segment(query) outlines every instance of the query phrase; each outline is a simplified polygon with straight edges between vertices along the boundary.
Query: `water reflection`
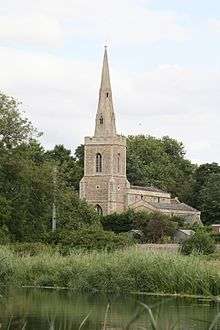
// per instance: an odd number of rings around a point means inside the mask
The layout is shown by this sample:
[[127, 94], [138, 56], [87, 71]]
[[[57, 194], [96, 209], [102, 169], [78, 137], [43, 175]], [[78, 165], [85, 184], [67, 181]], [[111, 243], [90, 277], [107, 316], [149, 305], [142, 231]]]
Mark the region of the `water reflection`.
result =
[[[139, 305], [138, 300], [151, 307], [154, 316], [158, 321], [160, 329], [171, 329], [175, 324], [177, 329], [183, 330], [200, 329], [207, 329], [218, 312], [219, 306], [212, 302], [203, 300], [168, 298], [128, 295], [130, 296], [82, 295], [77, 295], [70, 291], [59, 290], [27, 289], [5, 289], [2, 298], [0, 298], [0, 319], [1, 329], [27, 329], [33, 330], [44, 329], [55, 330], [62, 329], [66, 330], [73, 329], [78, 329], [83, 320], [85, 321], [81, 329], [90, 330], [99, 330], [103, 328], [103, 323], [105, 319], [106, 305], [110, 305], [106, 322], [106, 330], [113, 330], [126, 329], [126, 326], [134, 317], [134, 320], [129, 329], [135, 330], [140, 328], [150, 329], [150, 321], [149, 316], [145, 310]], [[212, 328], [215, 329], [220, 329], [220, 324]]]

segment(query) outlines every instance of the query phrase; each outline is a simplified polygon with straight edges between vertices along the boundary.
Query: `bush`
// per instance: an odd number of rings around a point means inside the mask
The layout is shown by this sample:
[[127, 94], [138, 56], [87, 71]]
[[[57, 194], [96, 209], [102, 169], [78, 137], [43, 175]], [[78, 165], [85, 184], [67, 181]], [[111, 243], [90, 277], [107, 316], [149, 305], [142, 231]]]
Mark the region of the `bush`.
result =
[[144, 241], [154, 242], [155, 243], [171, 241], [173, 237], [174, 232], [178, 227], [182, 227], [184, 223], [183, 219], [176, 216], [171, 217], [157, 212], [153, 213], [145, 212], [143, 211], [135, 212], [132, 210], [128, 210], [127, 212], [119, 214], [114, 213], [103, 217], [101, 221], [104, 230], [111, 230], [115, 232], [115, 233], [131, 231], [133, 229], [137, 229], [144, 233]]
[[197, 253], [207, 255], [213, 253], [215, 250], [215, 244], [214, 240], [209, 233], [203, 230], [198, 230], [193, 236], [186, 241], [183, 242], [181, 246], [181, 252], [186, 255], [192, 254], [193, 253]]
[[156, 243], [163, 242], [165, 237], [165, 241], [169, 240], [170, 242], [172, 238], [175, 231], [178, 226], [178, 223], [174, 222], [169, 216], [159, 213], [146, 213], [142, 212], [142, 217], [136, 219], [135, 222], [135, 226], [137, 227], [144, 233], [146, 241]]
[[132, 239], [127, 236], [129, 235], [123, 234], [115, 234], [112, 232], [108, 232], [100, 229], [94, 228], [86, 228], [75, 231], [71, 231], [63, 230], [52, 233], [48, 239], [48, 242], [55, 245], [58, 245], [61, 253], [65, 255], [70, 253], [73, 249], [97, 250], [103, 250], [112, 251], [121, 248], [127, 247], [133, 243]]
[[155, 243], [162, 243], [165, 236], [166, 238], [170, 237], [170, 241], [172, 237], [173, 238], [174, 233], [177, 228], [177, 224], [169, 219], [165, 218], [164, 217], [160, 215], [158, 218], [158, 216], [154, 219], [150, 220], [146, 228], [146, 237], [148, 241]]
[[115, 233], [126, 232], [130, 231], [133, 227], [134, 215], [134, 211], [132, 210], [127, 210], [129, 211], [119, 214], [115, 213], [108, 215], [102, 217], [101, 222], [104, 230], [111, 230], [115, 232]]
[[214, 240], [217, 244], [220, 244], [220, 234], [213, 234], [211, 235]]

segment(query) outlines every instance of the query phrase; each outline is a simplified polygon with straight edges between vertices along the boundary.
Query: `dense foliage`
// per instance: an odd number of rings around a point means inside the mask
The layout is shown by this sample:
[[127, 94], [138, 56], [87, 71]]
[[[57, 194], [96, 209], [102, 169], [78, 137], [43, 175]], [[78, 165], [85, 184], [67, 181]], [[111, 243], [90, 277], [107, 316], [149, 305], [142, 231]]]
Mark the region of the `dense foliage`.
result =
[[65, 229], [63, 230], [59, 230], [53, 233], [48, 236], [47, 242], [53, 246], [57, 246], [60, 253], [64, 255], [69, 254], [76, 249], [95, 250], [101, 250], [112, 251], [119, 248], [123, 248], [132, 245], [133, 241], [125, 234], [114, 234], [113, 232], [105, 231], [100, 228], [90, 226], [89, 228], [84, 228], [76, 230], [72, 230], [70, 231]]
[[178, 196], [182, 199], [186, 200], [190, 194], [190, 190], [193, 180], [193, 176], [196, 166], [192, 164], [189, 160], [185, 159], [185, 152], [183, 144], [166, 136], [160, 139], [149, 136], [140, 135], [136, 136], [129, 136], [127, 140], [127, 173], [128, 179], [132, 184], [144, 186], [152, 185], [171, 192], [173, 196]]
[[104, 216], [102, 217], [101, 222], [105, 230], [111, 230], [117, 233], [130, 231], [135, 230], [139, 230], [143, 234], [140, 238], [141, 242], [161, 243], [165, 242], [163, 240], [167, 238], [168, 241], [172, 241], [176, 229], [184, 226], [184, 220], [181, 218], [175, 216], [171, 217], [160, 213], [148, 213], [143, 211], [135, 212], [132, 210], [128, 210], [127, 212], [119, 214], [114, 213], [110, 215]]
[[186, 255], [188, 255], [192, 253], [204, 254], [205, 255], [212, 254], [215, 250], [215, 242], [211, 235], [206, 231], [201, 229], [196, 231], [194, 235], [187, 240], [183, 242], [181, 248], [181, 252]]
[[70, 155], [70, 151], [61, 146], [57, 146], [51, 151], [46, 152], [36, 139], [39, 134], [37, 132], [23, 115], [19, 108], [19, 104], [13, 99], [0, 94], [0, 223], [1, 243], [5, 243], [9, 241], [37, 241], [44, 240], [44, 237], [51, 228], [52, 209], [54, 201], [56, 203], [57, 219], [57, 224], [58, 228], [76, 229], [99, 222], [97, 213], [84, 202], [80, 201], [77, 194], [73, 189], [78, 187], [79, 176], [78, 172], [82, 171], [81, 167], [79, 171], [78, 160]]
[[128, 210], [127, 212], [121, 213], [119, 214], [115, 213], [108, 215], [102, 217], [101, 220], [102, 225], [105, 231], [106, 230], [111, 230], [115, 232], [115, 233], [126, 232], [127, 232], [133, 229], [134, 227], [134, 222], [135, 216], [139, 216], [139, 212], [137, 215], [137, 213], [135, 214], [133, 210]]
[[220, 223], [220, 167], [216, 162], [211, 164], [204, 164], [199, 167], [196, 171], [194, 175], [195, 179], [192, 192], [191, 201], [192, 205], [196, 207], [202, 211], [202, 221], [206, 224], [211, 224]]

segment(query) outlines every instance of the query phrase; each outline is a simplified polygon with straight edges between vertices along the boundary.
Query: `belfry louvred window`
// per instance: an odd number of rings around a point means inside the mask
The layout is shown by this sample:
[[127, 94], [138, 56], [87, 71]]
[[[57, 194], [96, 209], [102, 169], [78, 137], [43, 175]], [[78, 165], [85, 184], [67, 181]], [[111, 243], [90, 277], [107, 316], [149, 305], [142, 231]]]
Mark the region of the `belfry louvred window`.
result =
[[96, 156], [96, 172], [98, 173], [102, 172], [102, 155], [99, 153], [97, 153]]

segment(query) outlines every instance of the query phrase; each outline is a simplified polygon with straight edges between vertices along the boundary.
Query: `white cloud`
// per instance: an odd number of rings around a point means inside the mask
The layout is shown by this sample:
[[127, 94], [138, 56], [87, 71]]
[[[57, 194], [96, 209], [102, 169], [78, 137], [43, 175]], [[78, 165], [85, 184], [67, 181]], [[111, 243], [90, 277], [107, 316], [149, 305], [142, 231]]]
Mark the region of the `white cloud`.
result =
[[[121, 52], [126, 58], [135, 46], [141, 53], [147, 43], [166, 41], [182, 42], [194, 37], [187, 24], [186, 17], [171, 11], [149, 9], [148, 0], [92, 0], [36, 0], [7, 0], [7, 2], [0, 0], [0, 37], [1, 45], [8, 45], [0, 48], [0, 88], [10, 95], [14, 95], [24, 103], [23, 107], [36, 126], [45, 133], [43, 143], [48, 147], [53, 147], [57, 143], [63, 143], [68, 146], [74, 147], [83, 142], [83, 137], [93, 133], [100, 75], [100, 63], [88, 62], [83, 59], [88, 55], [84, 53], [82, 59], [77, 61], [72, 53], [72, 60], [67, 54], [71, 49], [70, 44], [79, 45], [79, 50], [83, 44], [103, 44], [106, 39], [110, 45], [120, 45]], [[184, 142], [188, 151], [188, 156], [195, 161], [203, 162], [220, 161], [220, 139], [219, 134], [220, 120], [219, 116], [220, 100], [220, 72], [193, 69], [179, 65], [164, 63], [162, 54], [160, 54], [157, 67], [145, 70], [141, 73], [134, 70], [122, 71], [119, 66], [117, 70], [111, 69], [114, 100], [119, 132], [126, 134], [146, 133], [158, 136], [169, 135]], [[209, 20], [209, 28], [220, 32], [220, 20]], [[54, 52], [54, 47], [61, 47]], [[126, 51], [121, 45], [126, 45]], [[144, 52], [141, 57], [147, 56]]]
[[[139, 74], [131, 75], [111, 68], [114, 99], [118, 127], [118, 131], [127, 135], [143, 133], [159, 136], [168, 135], [183, 141], [188, 152], [187, 156], [196, 161], [203, 162], [220, 161], [220, 154], [216, 154], [220, 147], [219, 131], [220, 123], [219, 113], [220, 103], [220, 73], [195, 71], [183, 68], [176, 65], [161, 65], [153, 70]], [[53, 147], [54, 144], [63, 143], [67, 146], [72, 148], [83, 142], [84, 135], [93, 135], [95, 115], [96, 111], [100, 76], [100, 63], [72, 60], [44, 53], [36, 54], [26, 51], [17, 51], [3, 46], [0, 50], [0, 84], [9, 95], [14, 95], [21, 100], [28, 115], [39, 129], [45, 132], [43, 139], [44, 144], [48, 147]]]
[[7, 15], [0, 15], [0, 38], [1, 42], [5, 41], [22, 42], [22, 43], [35, 45], [39, 43], [48, 46], [59, 46], [62, 44], [62, 40], [63, 36], [61, 27], [59, 22], [57, 19], [40, 14], [39, 15], [33, 14], [25, 16]]
[[[146, 2], [134, 0], [114, 0], [110, 1], [96, 0], [91, 1], [87, 0], [65, 0], [61, 2], [56, 0], [44, 0], [32, 1], [22, 0], [18, 1], [8, 0], [4, 5], [0, 19], [0, 39], [11, 41], [21, 41], [24, 43], [40, 43], [48, 45], [54, 44], [59, 45], [62, 39], [68, 36], [74, 38], [83, 38], [101, 42], [107, 41], [112, 44], [126, 44], [146, 42], [156, 42], [160, 40], [184, 41], [190, 37], [190, 30], [180, 22], [181, 17], [174, 12], [149, 10]], [[4, 0], [0, 0], [0, 3]]]

